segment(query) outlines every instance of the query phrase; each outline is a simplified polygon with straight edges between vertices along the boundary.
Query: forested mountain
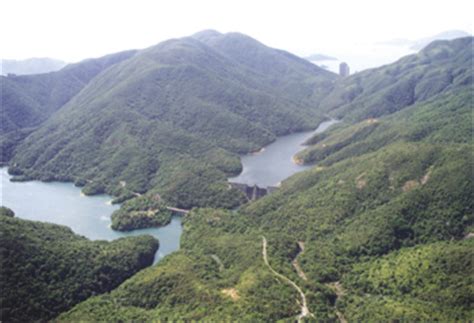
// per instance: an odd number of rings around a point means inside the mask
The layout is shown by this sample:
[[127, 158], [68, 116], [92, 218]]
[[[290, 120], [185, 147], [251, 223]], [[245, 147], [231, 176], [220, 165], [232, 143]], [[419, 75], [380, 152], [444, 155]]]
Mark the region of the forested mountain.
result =
[[234, 33], [222, 34], [212, 31], [205, 31], [189, 37], [170, 40], [138, 52], [134, 56], [99, 73], [74, 97], [20, 145], [10, 164], [12, 172], [24, 179], [38, 178], [45, 180], [71, 180], [85, 184], [84, 192], [89, 194], [106, 192], [119, 196], [129, 196], [131, 192], [140, 193], [150, 192], [157, 193], [170, 204], [185, 208], [200, 206], [232, 207], [241, 203], [243, 196], [238, 190], [228, 188], [226, 176], [240, 172], [241, 167], [237, 153], [249, 152], [271, 142], [276, 136], [315, 127], [325, 117], [317, 110], [319, 102], [332, 88], [337, 76], [289, 53], [270, 48], [245, 35]]
[[[234, 212], [210, 209], [195, 209], [185, 217], [180, 251], [169, 256], [156, 266], [142, 271], [108, 294], [90, 298], [59, 317], [59, 321], [90, 320], [209, 320], [270, 321], [293, 319], [299, 315], [318, 321], [344, 320], [351, 321], [468, 321], [473, 319], [472, 299], [473, 289], [472, 275], [474, 216], [474, 178], [468, 174], [474, 169], [472, 131], [472, 38], [432, 43], [418, 55], [407, 57], [391, 65], [357, 74], [340, 81], [319, 107], [328, 113], [344, 117], [343, 122], [328, 132], [308, 140], [311, 147], [299, 157], [315, 164], [311, 169], [293, 176], [283, 182], [279, 190]], [[359, 88], [355, 92], [345, 88], [343, 84]], [[448, 80], [437, 78], [444, 70]], [[411, 100], [399, 99], [406, 94]]]
[[67, 64], [66, 62], [60, 60], [48, 58], [28, 58], [30, 59], [19, 60], [5, 59], [1, 59], [1, 69], [0, 74], [5, 75], [12, 74], [19, 75], [38, 74], [51, 72], [59, 70]]
[[425, 141], [431, 143], [445, 144], [450, 142], [459, 143], [469, 143], [472, 138], [468, 135], [472, 132], [472, 87], [466, 86], [441, 94], [433, 98], [401, 111], [395, 113], [385, 118], [375, 119], [371, 118], [357, 123], [343, 123], [323, 134], [314, 136], [308, 140], [309, 147], [297, 154], [296, 159], [304, 163], [321, 163], [321, 165], [328, 165], [341, 160], [371, 152], [392, 143], [402, 140], [417, 142]]
[[68, 65], [59, 71], [34, 75], [20, 75], [0, 76], [0, 80], [2, 88], [1, 94], [0, 117], [1, 128], [0, 133], [0, 145], [1, 157], [0, 162], [4, 163], [9, 161], [17, 144], [43, 122], [72, 98], [93, 78], [103, 70], [134, 55], [135, 51], [127, 51], [95, 59], [91, 59]]
[[358, 73], [337, 83], [334, 89], [321, 103], [320, 108], [331, 115], [348, 120], [361, 120], [369, 118], [374, 118], [393, 113], [417, 102], [421, 102], [441, 93], [459, 87], [471, 84], [473, 77], [472, 73], [473, 45], [472, 36], [449, 41], [435, 41], [417, 54], [407, 56], [392, 64]]
[[0, 263], [1, 311], [0, 316], [3, 322], [25, 322], [50, 320], [88, 297], [109, 291], [143, 268], [152, 264], [158, 243], [153, 237], [145, 236], [118, 239], [112, 242], [100, 241], [91, 241], [75, 234], [67, 227], [39, 222], [19, 219], [4, 214], [3, 209], [0, 218]]

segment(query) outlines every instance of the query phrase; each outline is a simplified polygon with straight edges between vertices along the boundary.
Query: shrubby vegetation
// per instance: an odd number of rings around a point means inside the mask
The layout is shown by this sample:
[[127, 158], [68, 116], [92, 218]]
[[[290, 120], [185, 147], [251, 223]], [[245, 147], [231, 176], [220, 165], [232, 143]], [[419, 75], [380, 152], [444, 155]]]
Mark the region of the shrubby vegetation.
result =
[[99, 73], [72, 99], [28, 137], [19, 146], [10, 163], [21, 175], [20, 179], [71, 180], [84, 184], [83, 193], [88, 194], [110, 193], [121, 200], [133, 193], [155, 192], [169, 204], [183, 208], [208, 206], [230, 208], [236, 207], [245, 200], [239, 191], [228, 187], [226, 178], [242, 171], [238, 154], [255, 150], [271, 142], [279, 135], [316, 127], [323, 117], [316, 109], [321, 98], [330, 91], [337, 76], [291, 54], [269, 48], [246, 36], [238, 34], [223, 34], [207, 31], [191, 37], [167, 41], [138, 52], [134, 56]]
[[343, 278], [343, 284], [352, 291], [337, 305], [345, 310], [347, 314], [355, 320], [370, 321], [404, 320], [411, 321], [467, 321], [473, 318], [472, 301], [474, 283], [472, 273], [474, 254], [474, 239], [461, 241], [441, 242], [403, 249], [381, 258], [358, 264]]
[[1, 206], [0, 209], [0, 216], [14, 217], [15, 215], [14, 211], [7, 207], [3, 206]]
[[7, 163], [13, 156], [15, 148], [37, 127], [45, 121], [56, 111], [75, 96], [85, 85], [101, 72], [111, 66], [129, 58], [134, 55], [136, 51], [127, 51], [93, 59], [85, 60], [81, 62], [68, 65], [59, 71], [35, 75], [7, 76], [0, 76], [0, 81], [2, 85], [2, 91], [0, 95], [0, 118], [2, 126], [0, 130], [0, 163]]
[[394, 142], [403, 141], [425, 142], [445, 144], [456, 143], [469, 143], [472, 130], [471, 116], [472, 110], [472, 86], [465, 86], [447, 92], [433, 99], [428, 100], [381, 119], [370, 119], [354, 124], [340, 124], [322, 135], [316, 135], [307, 142], [311, 146], [297, 155], [298, 159], [306, 163], [319, 163], [323, 165], [329, 165], [340, 160], [374, 151]]
[[[84, 317], [91, 320], [137, 319], [144, 320], [179, 318], [194, 319], [214, 319], [271, 320], [292, 318], [297, 313], [295, 296], [290, 296], [291, 289], [284, 293], [276, 288], [288, 288], [282, 281], [271, 287], [264, 280], [269, 271], [261, 267], [253, 268], [251, 276], [247, 269], [258, 263], [262, 266], [259, 242], [262, 234], [267, 237], [270, 263], [276, 270], [298, 283], [306, 294], [310, 309], [319, 320], [336, 320], [336, 310], [349, 321], [424, 320], [466, 320], [473, 316], [468, 304], [472, 288], [468, 269], [472, 264], [472, 242], [461, 240], [474, 228], [473, 179], [465, 173], [474, 167], [472, 138], [470, 130], [471, 84], [461, 84], [417, 103], [392, 115], [357, 123], [348, 120], [308, 142], [314, 146], [300, 156], [310, 156], [316, 167], [285, 180], [279, 190], [233, 213], [210, 210], [195, 210], [186, 218], [181, 251], [167, 258], [154, 269], [142, 272], [107, 296], [92, 298], [61, 317], [64, 321]], [[216, 286], [241, 297], [236, 300], [222, 304], [223, 295], [215, 296]], [[267, 307], [245, 307], [248, 300], [260, 305], [259, 299], [267, 297], [270, 291], [272, 305]], [[308, 280], [300, 278], [291, 264], [295, 255]], [[156, 294], [160, 294], [160, 301], [149, 303], [146, 295]], [[168, 283], [169, 275], [180, 276], [169, 290]], [[305, 251], [299, 255], [297, 241], [304, 241]], [[250, 296], [245, 290], [250, 281], [254, 287]], [[184, 291], [194, 290], [188, 300]], [[273, 312], [284, 307], [294, 304], [284, 311]], [[385, 68], [396, 69], [397, 63]], [[371, 96], [366, 93], [359, 100]], [[121, 298], [122, 305], [114, 305]], [[193, 268], [191, 277], [188, 267]]]
[[[89, 299], [59, 317], [58, 321], [66, 322], [80, 320], [92, 321], [141, 320], [203, 320], [216, 321], [237, 320], [246, 322], [265, 321], [274, 321], [284, 318], [291, 319], [299, 315], [298, 295], [292, 287], [275, 278], [265, 265], [262, 258], [262, 239], [260, 233], [252, 228], [252, 221], [228, 211], [209, 209], [193, 210], [183, 221], [184, 229], [181, 241], [181, 250], [166, 257], [156, 266], [147, 269], [134, 276], [111, 293]], [[318, 314], [320, 318], [329, 318], [329, 303], [323, 300], [320, 304], [321, 310]]]
[[[373, 310], [372, 306], [380, 305], [380, 293], [374, 290], [375, 304], [356, 297], [363, 288], [344, 277], [358, 277], [362, 264], [375, 262], [381, 256], [393, 257], [413, 246], [462, 239], [473, 222], [472, 179], [464, 176], [464, 170], [472, 168], [471, 147], [459, 144], [449, 148], [441, 145], [399, 143], [386, 147], [380, 151], [335, 164], [325, 169], [315, 168], [285, 181], [281, 189], [235, 213], [206, 209], [195, 210], [185, 219], [180, 251], [168, 257], [156, 267], [136, 275], [109, 295], [92, 298], [62, 316], [59, 320], [68, 321], [83, 317], [88, 320], [102, 320], [133, 319], [142, 320], [165, 319], [240, 319], [244, 321], [262, 321], [296, 317], [298, 312], [297, 295], [289, 286], [270, 275], [261, 258], [261, 235], [268, 238], [270, 263], [277, 270], [298, 283], [306, 293], [311, 311], [320, 319], [336, 319], [333, 304], [349, 319], [364, 319], [373, 320], [391, 318], [410, 319], [425, 318], [432, 310], [434, 318], [445, 318], [458, 309], [458, 305], [437, 306], [445, 300], [420, 299], [422, 285], [413, 284], [411, 296], [391, 299], [397, 306], [396, 312]], [[298, 276], [290, 263], [298, 253], [297, 241], [305, 241], [305, 250], [297, 259], [309, 280], [305, 281]], [[325, 284], [342, 280], [346, 295], [336, 301], [337, 295]], [[455, 290], [468, 276], [456, 275], [441, 288]], [[466, 254], [444, 260], [459, 269], [466, 268]], [[402, 289], [403, 279], [393, 281], [393, 288]], [[465, 318], [469, 314], [465, 308], [454, 317]], [[444, 297], [458, 299], [447, 290]], [[227, 295], [231, 292], [238, 296], [236, 301]]]
[[415, 103], [422, 102], [437, 95], [472, 83], [473, 37], [467, 37], [449, 41], [437, 41], [426, 47], [417, 54], [404, 57], [392, 64], [373, 69], [366, 70], [344, 79], [337, 83], [330, 95], [326, 96], [320, 105], [320, 109], [327, 112], [331, 115], [353, 121], [359, 121], [369, 118], [375, 118], [391, 114]]
[[[472, 239], [468, 239], [474, 227], [474, 178], [465, 175], [474, 168], [472, 135], [469, 121], [472, 116], [472, 64], [472, 38], [435, 43], [419, 54], [381, 68], [360, 73], [342, 80], [319, 108], [335, 116], [347, 114], [343, 123], [307, 142], [313, 146], [299, 156], [316, 166], [284, 181], [279, 190], [237, 210], [195, 209], [185, 217], [180, 251], [167, 256], [156, 266], [143, 270], [107, 294], [92, 297], [59, 316], [58, 321], [151, 321], [155, 320], [260, 321], [294, 320], [300, 310], [298, 294], [294, 288], [274, 275], [262, 259], [262, 235], [268, 242], [268, 259], [273, 269], [297, 283], [306, 295], [310, 311], [321, 321], [335, 321], [340, 314], [350, 321], [470, 320], [473, 314], [471, 309], [472, 281], [468, 268], [472, 267]], [[69, 138], [60, 119], [71, 113], [80, 116], [82, 96], [47, 123], [51, 133], [39, 131], [27, 140], [17, 158], [19, 176], [39, 176], [55, 168], [53, 173], [67, 176], [65, 169], [80, 178], [104, 183], [106, 190], [126, 200], [134, 192], [158, 193], [166, 202], [178, 197], [173, 204], [221, 206], [220, 197], [227, 208], [237, 204], [239, 197], [226, 186], [225, 175], [239, 168], [233, 153], [241, 149], [236, 136], [232, 149], [220, 145], [219, 138], [209, 135], [209, 142], [200, 139], [204, 130], [214, 133], [210, 128], [193, 129], [190, 119], [173, 120], [182, 111], [168, 101], [170, 114], [163, 110], [156, 116], [147, 96], [129, 96], [119, 90], [117, 98], [133, 98], [127, 114], [116, 115], [113, 107], [124, 103], [103, 98], [90, 106], [102, 110], [104, 117], [100, 123], [86, 125], [76, 143]], [[283, 71], [289, 66], [262, 59], [265, 47], [246, 47], [248, 40], [238, 35], [223, 38], [218, 34], [208, 32], [197, 35], [200, 45], [189, 39], [164, 43], [143, 53], [161, 64], [159, 74], [150, 73], [148, 81], [161, 85], [161, 76], [175, 75], [175, 70], [167, 65], [178, 57], [185, 62], [191, 57], [205, 66], [210, 52], [218, 67], [224, 54], [239, 62], [259, 62], [241, 68], [255, 68], [257, 73]], [[275, 123], [280, 117], [263, 122], [256, 111], [243, 109], [252, 119], [238, 120], [255, 131], [245, 132], [250, 142], [270, 140], [277, 132], [296, 128], [295, 118]], [[96, 81], [106, 88], [117, 71], [111, 68]], [[275, 80], [276, 89], [293, 89], [296, 83], [287, 79]], [[228, 87], [217, 98], [239, 103], [239, 96], [228, 96], [234, 87]], [[303, 100], [320, 96], [304, 87], [296, 92]], [[188, 80], [202, 71], [181, 66], [179, 70]], [[39, 156], [27, 154], [35, 142], [46, 148]], [[192, 93], [195, 88], [208, 85], [183, 83], [183, 89]], [[292, 264], [298, 262], [307, 279], [300, 276]], [[147, 93], [139, 90], [145, 84], [137, 82], [132, 93]], [[87, 147], [94, 163], [88, 168], [87, 153], [83, 147]], [[82, 165], [67, 160], [71, 153]], [[193, 116], [200, 115], [196, 110], [185, 110]], [[177, 127], [183, 121], [190, 129]], [[140, 66], [145, 75], [148, 66]], [[184, 98], [173, 94], [178, 102]], [[262, 102], [262, 113], [268, 112]], [[102, 136], [104, 141], [91, 139]], [[125, 206], [139, 202], [131, 200]]]
[[145, 236], [118, 239], [112, 242], [100, 241], [91, 241], [75, 234], [67, 227], [51, 224], [0, 216], [0, 242], [1, 262], [0, 266], [1, 302], [1, 321], [13, 322], [46, 321], [91, 296], [110, 291], [139, 270], [152, 264], [158, 243], [153, 237]]
[[111, 227], [115, 230], [123, 231], [127, 231], [144, 228], [162, 226], [168, 224], [171, 220], [172, 214], [166, 208], [160, 200], [159, 196], [149, 197], [151, 196], [141, 196], [125, 202], [120, 209], [114, 212], [111, 217], [112, 221]]

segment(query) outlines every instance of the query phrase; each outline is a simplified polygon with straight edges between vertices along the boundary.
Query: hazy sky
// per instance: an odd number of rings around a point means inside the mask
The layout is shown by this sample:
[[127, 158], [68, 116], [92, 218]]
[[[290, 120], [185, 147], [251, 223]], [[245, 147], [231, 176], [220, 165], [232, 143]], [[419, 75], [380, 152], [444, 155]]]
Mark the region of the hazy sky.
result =
[[188, 1], [178, 0], [157, 1], [145, 0], [2, 0], [0, 22], [0, 57], [20, 59], [31, 57], [53, 57], [71, 62], [90, 57], [95, 57], [127, 49], [148, 47], [166, 39], [185, 36], [204, 29], [215, 29], [222, 32], [237, 31], [247, 34], [270, 46], [287, 50], [302, 55], [314, 52], [328, 53], [343, 50], [349, 51], [357, 45], [397, 38], [415, 39], [432, 35], [445, 30], [458, 29], [473, 33], [472, 15], [474, 11], [474, 0], [429, 1], [423, 0], [370, 1], [366, 0], [343, 1], [335, 0], [318, 1], [240, 0], [235, 1], [201, 0]]

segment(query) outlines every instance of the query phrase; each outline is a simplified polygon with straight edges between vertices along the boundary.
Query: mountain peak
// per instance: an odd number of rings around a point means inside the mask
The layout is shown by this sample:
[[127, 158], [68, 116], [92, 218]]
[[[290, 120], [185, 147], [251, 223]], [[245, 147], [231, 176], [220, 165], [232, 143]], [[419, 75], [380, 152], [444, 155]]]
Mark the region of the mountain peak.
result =
[[210, 39], [222, 36], [223, 34], [215, 30], [211, 29], [205, 29], [207, 30], [203, 30], [192, 35], [191, 37], [197, 39], [197, 40], [205, 42]]

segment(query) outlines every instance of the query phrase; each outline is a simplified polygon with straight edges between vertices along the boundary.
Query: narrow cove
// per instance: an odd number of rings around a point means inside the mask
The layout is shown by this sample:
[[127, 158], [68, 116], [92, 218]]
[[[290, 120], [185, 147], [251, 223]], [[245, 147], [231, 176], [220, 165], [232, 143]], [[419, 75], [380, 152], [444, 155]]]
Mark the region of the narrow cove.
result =
[[169, 224], [160, 228], [152, 228], [123, 232], [115, 231], [110, 228], [111, 221], [110, 216], [112, 212], [119, 208], [119, 205], [111, 205], [112, 197], [106, 195], [88, 196], [81, 195], [81, 189], [70, 183], [51, 182], [47, 183], [38, 181], [22, 182], [11, 182], [6, 167], [0, 169], [1, 178], [0, 187], [0, 198], [3, 205], [12, 209], [19, 218], [53, 223], [68, 226], [76, 233], [84, 236], [92, 240], [112, 240], [123, 237], [147, 234], [151, 235], [159, 240], [160, 246], [155, 257], [155, 263], [168, 254], [179, 249], [179, 241], [182, 231], [181, 220], [180, 216], [174, 216]]
[[267, 146], [259, 152], [241, 156], [241, 160], [243, 167], [243, 171], [236, 177], [229, 178], [229, 182], [245, 184], [251, 186], [256, 185], [263, 188], [271, 186], [278, 186], [280, 182], [294, 174], [310, 168], [312, 165], [298, 165], [293, 160], [293, 156], [304, 148], [302, 144], [315, 134], [324, 132], [332, 125], [340, 121], [331, 119], [321, 123], [315, 130], [311, 131], [296, 133], [280, 137], [274, 142]]

